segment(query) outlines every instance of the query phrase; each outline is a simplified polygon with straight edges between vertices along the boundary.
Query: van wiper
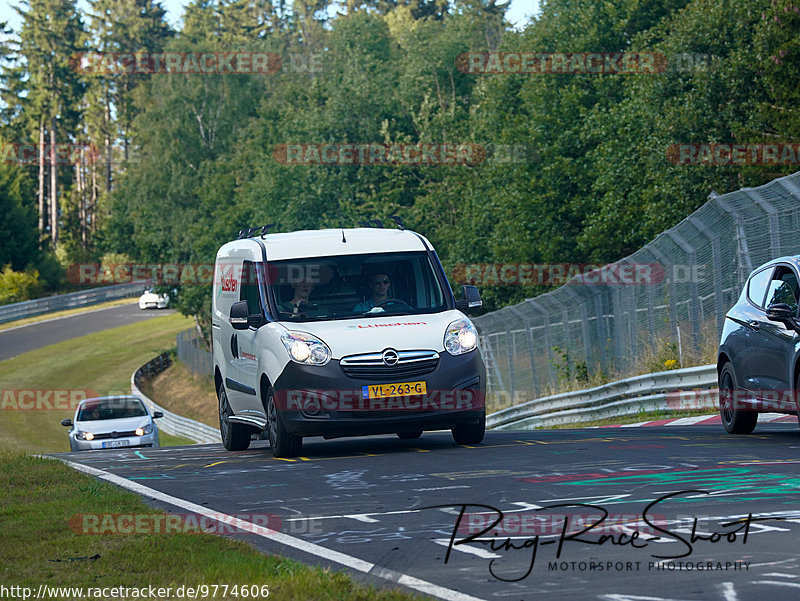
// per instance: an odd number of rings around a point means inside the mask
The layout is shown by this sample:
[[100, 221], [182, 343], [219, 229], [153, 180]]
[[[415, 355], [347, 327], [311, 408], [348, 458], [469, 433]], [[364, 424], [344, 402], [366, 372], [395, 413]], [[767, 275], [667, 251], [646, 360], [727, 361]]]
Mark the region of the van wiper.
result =
[[282, 315], [286, 315], [288, 319], [300, 318], [307, 319], [325, 320], [330, 318], [327, 316], [313, 315], [303, 312], [298, 313], [282, 313]]

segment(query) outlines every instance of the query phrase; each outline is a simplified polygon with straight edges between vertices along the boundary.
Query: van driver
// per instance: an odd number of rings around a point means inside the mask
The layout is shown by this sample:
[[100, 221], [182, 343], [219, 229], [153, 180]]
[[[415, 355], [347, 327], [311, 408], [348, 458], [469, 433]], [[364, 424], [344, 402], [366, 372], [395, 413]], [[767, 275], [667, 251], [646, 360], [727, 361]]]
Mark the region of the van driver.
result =
[[353, 307], [353, 312], [367, 312], [382, 303], [386, 302], [389, 298], [388, 294], [391, 283], [389, 276], [385, 273], [377, 273], [372, 275], [369, 281], [369, 288], [372, 296], [365, 301], [360, 302]]

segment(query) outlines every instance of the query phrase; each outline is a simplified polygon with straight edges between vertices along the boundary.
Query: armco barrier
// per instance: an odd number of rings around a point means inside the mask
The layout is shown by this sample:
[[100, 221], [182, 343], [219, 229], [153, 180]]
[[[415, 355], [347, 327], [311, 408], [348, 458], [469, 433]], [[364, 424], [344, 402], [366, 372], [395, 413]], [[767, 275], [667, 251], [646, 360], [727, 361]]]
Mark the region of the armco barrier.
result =
[[162, 353], [135, 371], [131, 377], [131, 388], [132, 394], [140, 398], [152, 412], [159, 411], [163, 413], [163, 417], [158, 422], [159, 429], [168, 434], [189, 439], [201, 444], [221, 443], [220, 433], [217, 429], [194, 420], [177, 415], [161, 407], [140, 391], [141, 378], [146, 375], [154, 375], [166, 369], [171, 363], [169, 353]]
[[106, 301], [129, 297], [140, 296], [146, 284], [145, 282], [135, 282], [86, 290], [4, 305], [0, 305], [0, 323], [56, 311], [86, 306]]
[[487, 427], [495, 429], [530, 429], [637, 414], [642, 411], [679, 410], [683, 408], [678, 401], [673, 408], [667, 404], [667, 395], [679, 391], [706, 390], [706, 394], [693, 396], [692, 408], [716, 409], [717, 377], [716, 366], [712, 364], [637, 376], [593, 388], [559, 394], [530, 401], [502, 410], [487, 416]]
[[[691, 408], [717, 409], [716, 396], [717, 374], [715, 364], [641, 375], [589, 389], [559, 394], [530, 401], [492, 414], [487, 417], [487, 427], [493, 429], [527, 429], [631, 415], [644, 411], [682, 410], [680, 399], [676, 397], [675, 407], [670, 407], [667, 401], [669, 394], [683, 391], [704, 390], [707, 394], [691, 395]], [[151, 411], [160, 411], [165, 415], [159, 422], [159, 427], [166, 433], [190, 439], [203, 444], [222, 442], [217, 429], [188, 418], [179, 416], [161, 407], [141, 392], [140, 385], [143, 376], [158, 374], [171, 364], [169, 353], [162, 353], [135, 371], [131, 377], [132, 394], [142, 399]]]

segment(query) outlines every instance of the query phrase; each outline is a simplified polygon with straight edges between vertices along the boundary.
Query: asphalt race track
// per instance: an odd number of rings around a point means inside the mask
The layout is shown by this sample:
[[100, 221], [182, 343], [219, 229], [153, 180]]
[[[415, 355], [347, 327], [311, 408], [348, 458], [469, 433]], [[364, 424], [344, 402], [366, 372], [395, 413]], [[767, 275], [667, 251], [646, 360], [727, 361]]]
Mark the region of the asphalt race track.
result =
[[52, 320], [35, 323], [0, 332], [0, 361], [46, 346], [88, 334], [153, 318], [172, 313], [172, 310], [140, 310], [134, 299], [130, 304], [76, 314]]
[[[450, 601], [499, 600], [703, 601], [796, 600], [800, 591], [800, 433], [795, 422], [760, 423], [752, 436], [728, 436], [719, 425], [500, 432], [488, 432], [483, 445], [458, 447], [448, 433], [425, 433], [420, 440], [406, 441], [390, 436], [330, 440], [306, 439], [299, 459], [273, 459], [266, 442], [257, 440], [247, 452], [228, 452], [220, 445], [100, 451], [56, 455], [92, 473], [138, 491], [150, 504], [190, 519], [198, 515], [239, 518], [237, 525], [255, 531], [236, 534], [213, 520], [203, 522], [268, 552], [351, 573], [355, 578], [383, 587], [401, 585]], [[141, 310], [134, 304], [0, 332], [0, 359], [72, 337], [165, 314]], [[81, 527], [103, 531], [100, 522], [86, 522]]]
[[306, 439], [302, 457], [292, 460], [274, 460], [266, 442], [255, 442], [247, 452], [227, 452], [219, 445], [82, 453], [58, 455], [170, 496], [148, 502], [184, 516], [188, 507], [222, 513], [276, 529], [280, 534], [237, 534], [260, 549], [335, 569], [347, 569], [356, 577], [384, 587], [398, 581], [445, 599], [658, 601], [663, 600], [729, 601], [797, 599], [800, 594], [800, 432], [794, 423], [761, 424], [751, 436], [729, 436], [718, 426], [489, 432], [483, 444], [475, 447], [456, 446], [446, 433], [427, 433], [417, 441], [402, 441], [392, 436], [334, 440]]

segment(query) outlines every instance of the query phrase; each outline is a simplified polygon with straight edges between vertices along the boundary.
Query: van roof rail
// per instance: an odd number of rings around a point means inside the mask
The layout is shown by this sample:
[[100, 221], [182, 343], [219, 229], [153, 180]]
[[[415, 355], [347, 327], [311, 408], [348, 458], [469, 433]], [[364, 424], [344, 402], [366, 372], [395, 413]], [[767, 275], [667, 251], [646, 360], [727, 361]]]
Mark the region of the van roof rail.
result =
[[[360, 226], [369, 228], [373, 227], [381, 229], [385, 228], [384, 227], [383, 222], [378, 219], [371, 219], [359, 222]], [[400, 217], [396, 215], [392, 215], [388, 217], [397, 225], [400, 230], [405, 230], [405, 227]]]
[[256, 233], [260, 232], [262, 239], [268, 234], [270, 229], [276, 226], [276, 223], [271, 223], [263, 226], [259, 226], [241, 229], [238, 233], [237, 239], [243, 239], [253, 237]]
[[[277, 223], [272, 223], [262, 226], [250, 227], [239, 230], [236, 239], [246, 239], [254, 236], [259, 233], [262, 239], [268, 234], [270, 229], [275, 227]], [[362, 220], [358, 223], [362, 227], [383, 229], [385, 224], [379, 219]], [[406, 229], [401, 218], [396, 215], [388, 216], [401, 231]]]

